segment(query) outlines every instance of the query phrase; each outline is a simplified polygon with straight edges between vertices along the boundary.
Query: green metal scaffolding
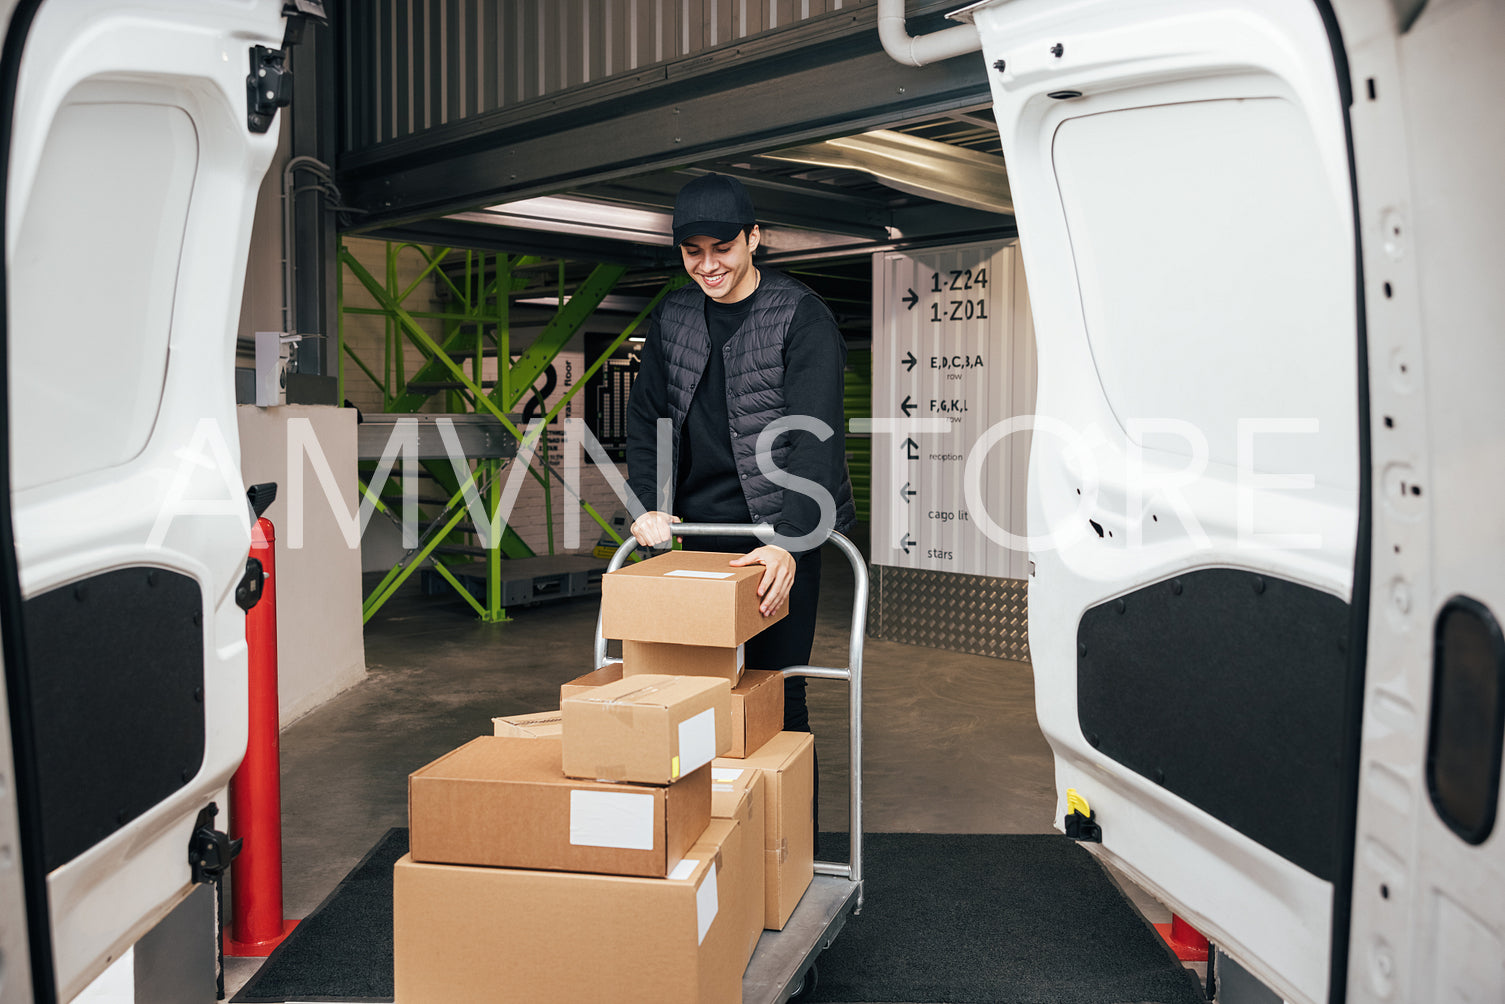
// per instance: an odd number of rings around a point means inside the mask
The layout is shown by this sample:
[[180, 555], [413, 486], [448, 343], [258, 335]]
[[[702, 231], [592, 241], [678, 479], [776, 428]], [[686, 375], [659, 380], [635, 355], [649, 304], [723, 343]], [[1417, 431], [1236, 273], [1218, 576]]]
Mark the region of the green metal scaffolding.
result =
[[[345, 399], [344, 361], [347, 356], [381, 392], [384, 413], [416, 413], [437, 394], [444, 394], [445, 413], [485, 413], [495, 418], [518, 444], [517, 459], [528, 463], [528, 473], [543, 486], [548, 554], [554, 551], [552, 521], [554, 481], [569, 488], [548, 457], [548, 432], [566, 406], [638, 328], [665, 294], [687, 281], [683, 276], [668, 281], [541, 419], [524, 433], [512, 415], [543, 373], [626, 273], [625, 266], [600, 264], [565, 297], [565, 262], [559, 262], [559, 307], [537, 338], [514, 361], [510, 348], [510, 301], [527, 284], [518, 272], [542, 266], [540, 258], [386, 242], [384, 279], [378, 279], [342, 242], [337, 341], [339, 393]], [[446, 555], [435, 552], [449, 540], [475, 533], [464, 528], [467, 496], [478, 491], [492, 525], [497, 525], [503, 472], [512, 459], [481, 458], [463, 480], [445, 464], [425, 461], [425, 471], [449, 496], [437, 513], [419, 513], [428, 524], [416, 547], [406, 552], [363, 601], [363, 619], [368, 621], [415, 570], [428, 562], [488, 623], [508, 620], [501, 598], [501, 561], [534, 556], [534, 550], [508, 525], [486, 545], [487, 602], [479, 602], [447, 567]], [[358, 355], [345, 338], [346, 318], [357, 314], [384, 318], [383, 357], [379, 371]], [[409, 309], [406, 301], [430, 279], [449, 295], [453, 308], [438, 311]], [[372, 298], [376, 306], [351, 306], [344, 297], [344, 272], [348, 272]], [[622, 541], [612, 524], [577, 494], [572, 499], [614, 542]], [[420, 255], [421, 269], [405, 286], [399, 282], [400, 255]], [[362, 476], [361, 490], [384, 515], [393, 516], [386, 496], [374, 495]], [[409, 376], [403, 348], [415, 345], [424, 360]], [[487, 355], [496, 358], [496, 379], [487, 387], [482, 373]], [[438, 321], [441, 329], [437, 339], [419, 321]]]

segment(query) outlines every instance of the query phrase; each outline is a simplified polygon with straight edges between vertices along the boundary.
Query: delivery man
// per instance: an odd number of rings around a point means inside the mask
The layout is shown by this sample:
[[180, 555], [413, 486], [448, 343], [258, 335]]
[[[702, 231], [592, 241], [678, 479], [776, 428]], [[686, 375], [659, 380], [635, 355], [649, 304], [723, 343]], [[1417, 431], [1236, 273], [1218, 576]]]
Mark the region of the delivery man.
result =
[[[651, 317], [629, 403], [627, 457], [630, 487], [644, 510], [630, 528], [641, 546], [667, 545], [674, 521], [769, 525], [774, 541], [749, 549], [751, 537], [693, 538], [692, 549], [743, 552], [728, 564], [765, 566], [758, 592], [764, 617], [789, 604], [789, 614], [746, 643], [746, 668], [776, 670], [810, 663], [820, 576], [820, 545], [830, 530], [847, 531], [856, 519], [844, 448], [843, 382], [846, 348], [831, 311], [814, 292], [794, 279], [753, 264], [761, 236], [749, 194], [735, 178], [710, 173], [687, 183], [676, 196], [672, 235], [693, 283], [669, 294]], [[785, 730], [810, 731], [803, 677], [786, 679]], [[658, 456], [660, 423], [666, 425], [669, 457]]]

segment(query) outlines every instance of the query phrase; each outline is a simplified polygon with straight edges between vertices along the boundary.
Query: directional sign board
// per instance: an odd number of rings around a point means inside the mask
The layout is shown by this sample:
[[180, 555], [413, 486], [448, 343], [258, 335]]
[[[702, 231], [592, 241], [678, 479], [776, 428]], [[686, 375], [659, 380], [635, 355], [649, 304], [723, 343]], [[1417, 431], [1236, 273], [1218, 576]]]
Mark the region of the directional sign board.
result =
[[873, 416], [871, 529], [875, 564], [1022, 579], [1028, 572], [1028, 554], [1008, 541], [1024, 539], [1029, 433], [1026, 425], [1008, 420], [1033, 413], [1035, 380], [1034, 338], [1022, 265], [1015, 241], [957, 246], [914, 254], [883, 253], [874, 256]]

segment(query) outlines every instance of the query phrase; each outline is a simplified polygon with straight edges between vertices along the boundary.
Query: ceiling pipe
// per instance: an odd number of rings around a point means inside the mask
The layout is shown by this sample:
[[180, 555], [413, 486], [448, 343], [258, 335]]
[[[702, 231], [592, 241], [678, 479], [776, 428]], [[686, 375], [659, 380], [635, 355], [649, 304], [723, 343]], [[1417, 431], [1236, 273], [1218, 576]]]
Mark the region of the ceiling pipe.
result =
[[973, 24], [963, 24], [917, 37], [908, 35], [905, 17], [905, 0], [878, 0], [878, 25], [880, 41], [888, 55], [899, 63], [916, 67], [966, 54], [981, 49], [980, 33]]

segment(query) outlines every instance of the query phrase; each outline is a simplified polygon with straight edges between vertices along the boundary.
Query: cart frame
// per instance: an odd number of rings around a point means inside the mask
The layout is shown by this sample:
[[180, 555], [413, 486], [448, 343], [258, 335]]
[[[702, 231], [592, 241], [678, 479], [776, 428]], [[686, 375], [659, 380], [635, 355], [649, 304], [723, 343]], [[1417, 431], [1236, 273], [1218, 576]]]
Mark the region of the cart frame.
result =
[[[859, 913], [862, 905], [862, 663], [869, 590], [868, 565], [857, 548], [846, 536], [831, 530], [827, 539], [846, 555], [854, 574], [854, 598], [847, 667], [790, 666], [783, 669], [783, 675], [846, 681], [849, 685], [849, 860], [845, 862], [815, 861], [813, 882], [782, 931], [763, 931], [743, 978], [743, 1004], [778, 1004], [805, 990], [818, 955], [833, 942], [850, 915]], [[746, 536], [770, 543], [774, 532], [768, 525], [681, 523], [673, 527], [674, 536]], [[607, 644], [598, 612], [594, 643], [594, 667], [598, 669], [622, 661], [607, 657]], [[607, 573], [622, 567], [638, 545], [631, 537], [617, 549], [608, 566]]]

